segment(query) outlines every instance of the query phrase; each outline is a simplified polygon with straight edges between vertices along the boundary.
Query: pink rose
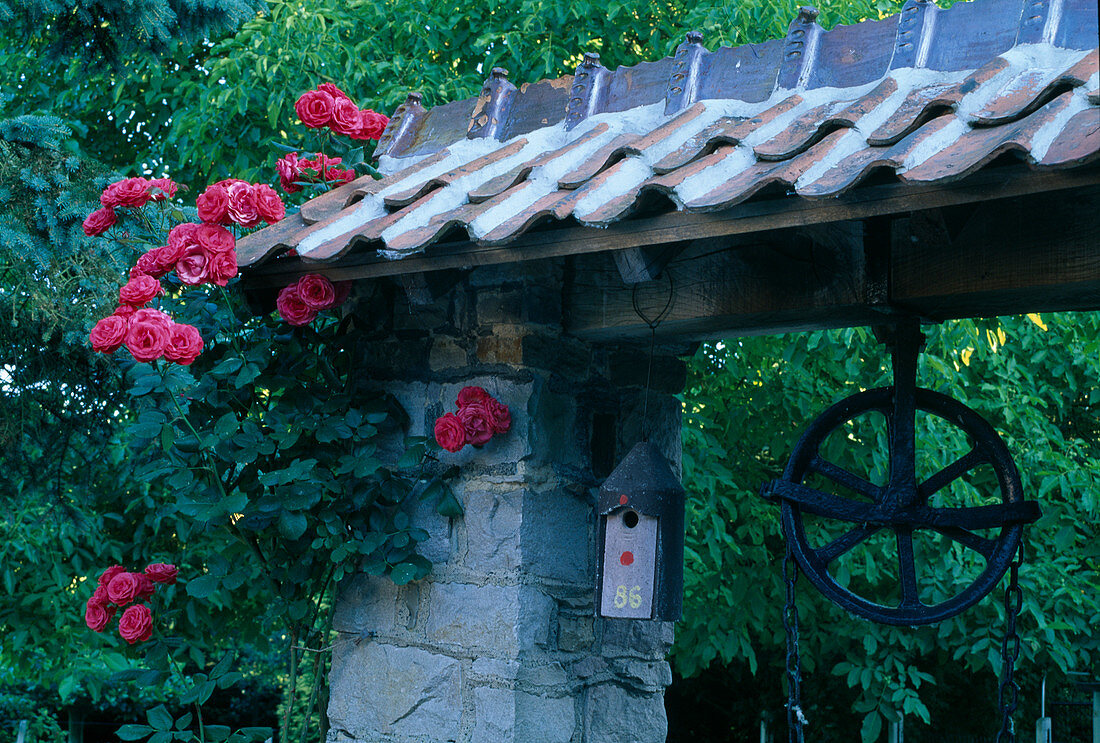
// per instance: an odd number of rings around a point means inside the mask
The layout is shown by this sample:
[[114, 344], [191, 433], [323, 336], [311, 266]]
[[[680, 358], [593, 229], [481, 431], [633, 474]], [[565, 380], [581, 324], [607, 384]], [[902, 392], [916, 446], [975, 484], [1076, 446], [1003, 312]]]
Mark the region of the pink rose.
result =
[[357, 106], [350, 100], [346, 98], [340, 98], [335, 101], [332, 111], [331, 127], [335, 132], [349, 136], [357, 133], [360, 127], [360, 112]]
[[136, 601], [146, 599], [154, 595], [155, 591], [155, 587], [151, 579], [147, 575], [136, 573], [132, 574], [137, 576], [138, 584], [138, 591], [135, 597]]
[[163, 292], [162, 286], [158, 280], [148, 275], [140, 275], [130, 279], [119, 291], [120, 303], [137, 307], [141, 307]]
[[152, 582], [170, 585], [177, 583], [178, 570], [177, 567], [171, 564], [155, 563], [147, 566], [144, 572]]
[[207, 280], [207, 273], [208, 256], [201, 246], [197, 244], [185, 248], [175, 266], [177, 275], [182, 283], [189, 285], [198, 285]]
[[228, 190], [219, 183], [209, 186], [199, 196], [196, 201], [199, 219], [204, 223], [227, 224], [229, 219], [229, 213], [230, 199]]
[[261, 220], [253, 192], [253, 186], [244, 182], [238, 182], [229, 186], [228, 191], [229, 198], [228, 217], [235, 223], [247, 228], [255, 227]]
[[85, 623], [89, 628], [98, 633], [104, 630], [115, 612], [115, 608], [99, 602], [93, 597], [86, 602], [85, 619]]
[[443, 449], [452, 452], [456, 452], [462, 449], [467, 442], [466, 429], [461, 419], [453, 413], [447, 413], [437, 419], [434, 425], [434, 435], [437, 442]]
[[294, 183], [302, 178], [298, 164], [298, 156], [296, 152], [291, 152], [278, 160], [276, 164], [276, 168], [280, 181], [280, 185], [286, 193], [293, 193], [301, 191], [301, 187]]
[[98, 321], [90, 333], [90, 340], [93, 350], [100, 353], [111, 354], [121, 346], [127, 336], [128, 324], [126, 319], [117, 315], [112, 315]]
[[264, 184], [254, 184], [253, 189], [253, 197], [259, 216], [269, 224], [279, 221], [285, 216], [285, 206], [279, 196], [271, 187]]
[[510, 429], [511, 419], [509, 408], [505, 405], [493, 398], [489, 398], [484, 404], [487, 417], [494, 434], [505, 433]]
[[109, 604], [109, 599], [105, 585], [100, 584], [96, 587], [90, 600], [91, 601], [103, 605]]
[[175, 268], [175, 264], [182, 249], [169, 246], [161, 247], [153, 248], [139, 258], [137, 266], [131, 272], [131, 276], [140, 267], [147, 274], [155, 278], [160, 278]]
[[197, 328], [187, 324], [173, 324], [169, 334], [169, 340], [164, 349], [164, 357], [169, 360], [184, 365], [189, 365], [202, 353], [204, 346], [204, 341]]
[[178, 187], [175, 182], [168, 178], [151, 179], [148, 184], [150, 188], [151, 196], [151, 201], [162, 201], [175, 197]]
[[327, 277], [317, 274], [309, 274], [302, 277], [297, 284], [297, 293], [302, 302], [308, 307], [315, 310], [326, 310], [334, 305], [336, 295], [334, 286]]
[[138, 316], [143, 312], [156, 312], [156, 310], [139, 310], [132, 319], [125, 340], [125, 344], [136, 361], [143, 362], [150, 362], [162, 356], [170, 335], [169, 326], [157, 320], [141, 320]]
[[192, 223], [185, 223], [174, 226], [169, 233], [166, 246], [180, 252], [187, 247], [197, 244], [197, 233], [200, 225]]
[[221, 253], [230, 251], [235, 248], [235, 238], [226, 228], [220, 225], [205, 223], [199, 226], [195, 232], [195, 241], [209, 253]]
[[342, 98], [347, 99], [348, 97], [344, 92], [335, 85], [331, 83], [323, 83], [318, 86], [318, 90], [328, 93], [335, 100]]
[[227, 253], [215, 253], [207, 256], [206, 272], [208, 281], [222, 287], [227, 286], [228, 280], [238, 275], [238, 267], [235, 251], [231, 251]]
[[98, 585], [105, 589], [116, 575], [126, 572], [125, 568], [119, 565], [113, 565], [108, 568], [102, 573], [98, 579]]
[[480, 447], [487, 443], [493, 437], [493, 429], [483, 402], [472, 402], [459, 408], [457, 415], [464, 426], [468, 443]]
[[144, 605], [139, 604], [129, 607], [123, 612], [119, 620], [119, 635], [130, 644], [147, 640], [152, 636], [152, 619], [150, 609]]
[[88, 237], [101, 235], [109, 228], [117, 223], [117, 216], [113, 208], [109, 207], [104, 207], [90, 213], [83, 223], [83, 231]]
[[[129, 318], [130, 323], [138, 322], [149, 323], [161, 326], [166, 330], [170, 328], [173, 322], [170, 316], [163, 312], [154, 308], [137, 309]], [[115, 314], [119, 314], [122, 308], [118, 309]]]
[[276, 306], [280, 317], [292, 326], [304, 326], [317, 317], [317, 311], [303, 302], [298, 292], [298, 285], [294, 284], [283, 288], [277, 297]]
[[389, 118], [372, 110], [360, 111], [360, 120], [354, 138], [362, 140], [375, 140], [379, 139], [387, 126], [389, 122]]
[[100, 200], [102, 206], [107, 207], [123, 206], [136, 209], [145, 205], [150, 200], [149, 183], [145, 178], [136, 177], [126, 179], [111, 184], [102, 192]]
[[121, 305], [115, 308], [113, 315], [124, 318], [129, 323], [133, 316], [139, 309], [129, 305]]
[[463, 407], [472, 403], [483, 403], [492, 398], [481, 386], [465, 386], [458, 394], [456, 403], [459, 408]]
[[140, 256], [129, 273], [130, 279], [140, 276], [148, 276], [154, 279], [159, 279], [167, 273], [171, 266], [167, 267], [162, 266], [159, 260], [156, 251], [162, 250], [162, 248], [154, 248]]
[[132, 602], [140, 593], [142, 586], [140, 579], [143, 575], [127, 572], [121, 572], [113, 577], [107, 586], [107, 594], [110, 601], [120, 606], [124, 606]]
[[333, 96], [323, 90], [314, 90], [303, 94], [295, 103], [295, 109], [303, 124], [310, 128], [318, 128], [325, 127], [330, 123], [335, 102]]

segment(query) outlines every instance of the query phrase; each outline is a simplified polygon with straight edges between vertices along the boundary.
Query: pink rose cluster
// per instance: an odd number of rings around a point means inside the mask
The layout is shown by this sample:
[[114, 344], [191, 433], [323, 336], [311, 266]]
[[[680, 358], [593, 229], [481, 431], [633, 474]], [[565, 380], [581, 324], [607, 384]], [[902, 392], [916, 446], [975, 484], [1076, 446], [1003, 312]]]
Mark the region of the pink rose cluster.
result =
[[323, 182], [338, 186], [356, 179], [354, 170], [335, 167], [343, 162], [341, 157], [331, 158], [317, 152], [313, 158], [299, 158], [297, 152], [292, 152], [277, 160], [276, 167], [282, 189], [287, 193], [294, 193], [302, 190], [301, 182], [317, 183]]
[[[124, 344], [137, 361], [150, 362], [162, 357], [182, 365], [190, 365], [204, 349], [204, 342], [197, 328], [190, 325], [176, 323], [162, 310], [144, 307], [164, 291], [159, 279], [174, 271], [181, 283], [190, 286], [212, 284], [224, 287], [238, 272], [235, 237], [224, 225], [233, 224], [253, 228], [261, 221], [274, 222], [285, 217], [285, 207], [275, 190], [264, 184], [252, 184], [236, 179], [229, 179], [210, 186], [198, 197], [197, 205], [202, 224], [186, 223], [173, 227], [164, 246], [153, 248], [141, 255], [129, 273], [129, 280], [119, 291], [119, 305], [113, 314], [100, 320], [89, 334], [93, 350], [110, 355]], [[125, 192], [132, 187], [121, 187], [117, 189]]]
[[283, 288], [277, 297], [276, 304], [280, 317], [292, 326], [303, 326], [313, 321], [321, 311], [331, 309], [340, 305], [348, 298], [352, 281], [334, 282], [319, 274], [309, 274], [300, 278], [297, 283]]
[[152, 633], [152, 614], [148, 606], [141, 602], [153, 597], [158, 585], [171, 585], [177, 582], [178, 570], [173, 564], [155, 563], [147, 566], [142, 574], [129, 572], [117, 564], [108, 568], [99, 576], [97, 587], [85, 606], [85, 624], [95, 632], [103, 632], [106, 628], [118, 609], [125, 607], [118, 621], [119, 635], [130, 644], [148, 640]]
[[370, 109], [360, 110], [342, 90], [330, 83], [324, 83], [314, 90], [302, 94], [296, 102], [295, 109], [304, 125], [311, 128], [328, 128], [337, 133], [359, 140], [378, 140], [389, 122], [389, 118]]
[[466, 386], [459, 392], [456, 403], [457, 413], [447, 413], [437, 419], [434, 426], [435, 439], [440, 446], [450, 452], [457, 452], [467, 444], [479, 447], [489, 442], [494, 435], [505, 433], [510, 429], [511, 421], [509, 408], [491, 396], [481, 386]]
[[169, 178], [148, 179], [141, 177], [134, 177], [111, 183], [105, 188], [100, 197], [101, 208], [92, 212], [83, 222], [83, 230], [88, 237], [101, 235], [117, 222], [116, 208], [139, 209], [151, 201], [158, 202], [174, 198], [178, 188], [177, 184]]
[[285, 216], [285, 206], [276, 192], [268, 185], [259, 183], [253, 184], [237, 179], [226, 179], [208, 187], [197, 199], [198, 216], [203, 223], [217, 225], [237, 224], [245, 228], [257, 227], [261, 221], [271, 224], [280, 220]]

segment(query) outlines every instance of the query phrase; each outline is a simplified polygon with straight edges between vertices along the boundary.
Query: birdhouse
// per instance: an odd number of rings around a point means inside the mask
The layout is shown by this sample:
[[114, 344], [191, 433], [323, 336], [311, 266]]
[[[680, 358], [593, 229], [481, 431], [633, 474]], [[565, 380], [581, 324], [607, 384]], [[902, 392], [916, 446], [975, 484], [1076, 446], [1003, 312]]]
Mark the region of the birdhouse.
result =
[[598, 505], [600, 543], [598, 573], [598, 615], [605, 617], [677, 621], [682, 615], [683, 564], [685, 505], [684, 490], [661, 453], [652, 443], [644, 441], [637, 444], [605, 481], [599, 492]]

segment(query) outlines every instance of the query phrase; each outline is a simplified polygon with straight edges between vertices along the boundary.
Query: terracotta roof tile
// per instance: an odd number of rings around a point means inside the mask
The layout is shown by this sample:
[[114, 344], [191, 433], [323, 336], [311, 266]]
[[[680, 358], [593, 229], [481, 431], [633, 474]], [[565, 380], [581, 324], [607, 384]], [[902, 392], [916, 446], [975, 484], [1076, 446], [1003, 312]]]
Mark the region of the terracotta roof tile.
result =
[[1086, 0], [976, 0], [941, 10], [929, 0], [908, 0], [898, 16], [823, 31], [812, 10], [802, 10], [783, 39], [756, 46], [707, 51], [694, 33], [666, 60], [607, 71], [591, 54], [573, 76], [516, 87], [495, 70], [480, 97], [426, 109], [415, 95], [399, 107], [378, 146], [384, 179], [362, 178], [306, 203], [298, 214], [238, 241], [240, 265], [255, 265], [294, 247], [306, 261], [333, 261], [353, 249], [376, 250], [393, 260], [418, 252], [458, 229], [483, 245], [507, 243], [542, 220], [573, 218], [584, 224], [606, 225], [628, 217], [659, 192], [687, 211], [726, 211], [772, 185], [786, 190], [788, 198], [827, 198], [856, 187], [874, 170], [887, 170], [906, 184], [960, 179], [1013, 150], [1036, 168], [1071, 167], [1097, 159], [1100, 148], [1100, 93], [1095, 2]]

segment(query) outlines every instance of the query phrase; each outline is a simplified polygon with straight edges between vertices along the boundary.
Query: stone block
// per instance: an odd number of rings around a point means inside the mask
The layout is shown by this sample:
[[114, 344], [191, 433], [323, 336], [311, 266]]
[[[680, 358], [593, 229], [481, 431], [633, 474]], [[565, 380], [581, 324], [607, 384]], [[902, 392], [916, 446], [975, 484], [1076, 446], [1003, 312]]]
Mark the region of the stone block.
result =
[[601, 619], [603, 655], [610, 657], [627, 656], [644, 658], [663, 659], [671, 648], [674, 638], [674, 623], [652, 620], [610, 619]]
[[665, 743], [667, 735], [667, 719], [661, 694], [635, 694], [613, 684], [601, 684], [587, 689], [584, 726], [585, 730], [584, 743]]
[[356, 635], [373, 634], [389, 635], [393, 633], [396, 627], [396, 611], [398, 599], [398, 587], [387, 578], [369, 576], [364, 574], [356, 574], [348, 579], [340, 594], [333, 620], [333, 626], [338, 631]]
[[591, 375], [591, 355], [586, 344], [578, 340], [553, 334], [533, 333], [522, 337], [522, 362], [526, 366], [559, 374], [570, 380], [585, 380]]
[[515, 696], [515, 743], [569, 743], [573, 740], [576, 724], [575, 703], [571, 696], [553, 697], [517, 692]]
[[417, 499], [412, 506], [410, 517], [411, 526], [421, 528], [428, 532], [428, 539], [421, 542], [417, 545], [418, 552], [433, 563], [443, 563], [449, 561], [453, 554], [453, 527], [451, 519], [440, 514], [436, 510], [437, 499], [433, 497], [426, 500]]
[[505, 324], [514, 324], [522, 322], [522, 293], [520, 289], [505, 290], [497, 288], [487, 288], [479, 291], [477, 295], [476, 305], [477, 319], [479, 326], [484, 327]]
[[520, 537], [523, 515], [522, 511], [523, 495], [522, 491], [492, 492], [467, 489], [463, 496], [467, 548], [464, 562], [468, 568], [484, 572], [517, 570], [521, 564]]
[[515, 658], [521, 650], [546, 644], [553, 607], [553, 600], [533, 587], [433, 582], [430, 587], [428, 613], [425, 626], [429, 641], [499, 658]]
[[523, 665], [518, 672], [517, 680], [529, 687], [547, 687], [560, 688], [567, 684], [568, 676], [562, 664], [557, 661], [541, 665]]
[[477, 358], [480, 363], [487, 364], [505, 364], [515, 366], [523, 365], [523, 332], [513, 326], [497, 326], [491, 334], [478, 338], [477, 345]]
[[478, 687], [473, 692], [475, 723], [469, 743], [512, 743], [515, 739], [515, 691], [508, 689], [499, 689], [487, 687]]
[[468, 366], [469, 361], [466, 349], [452, 338], [445, 336], [438, 336], [433, 339], [429, 359], [429, 366], [434, 371], [458, 369]]
[[332, 729], [342, 730], [359, 740], [376, 741], [379, 735], [429, 739], [435, 741], [457, 740], [460, 729], [460, 668], [458, 660], [417, 648], [396, 646], [374, 642], [360, 643], [339, 642], [333, 654], [329, 715]]
[[567, 652], [590, 652], [595, 639], [594, 616], [572, 616], [560, 615], [559, 620], [558, 645], [560, 650]]
[[594, 579], [594, 555], [592, 547], [595, 517], [592, 504], [563, 490], [555, 490], [547, 493], [528, 492], [524, 496], [524, 513], [521, 542], [523, 568], [525, 572], [559, 581], [590, 584]]

